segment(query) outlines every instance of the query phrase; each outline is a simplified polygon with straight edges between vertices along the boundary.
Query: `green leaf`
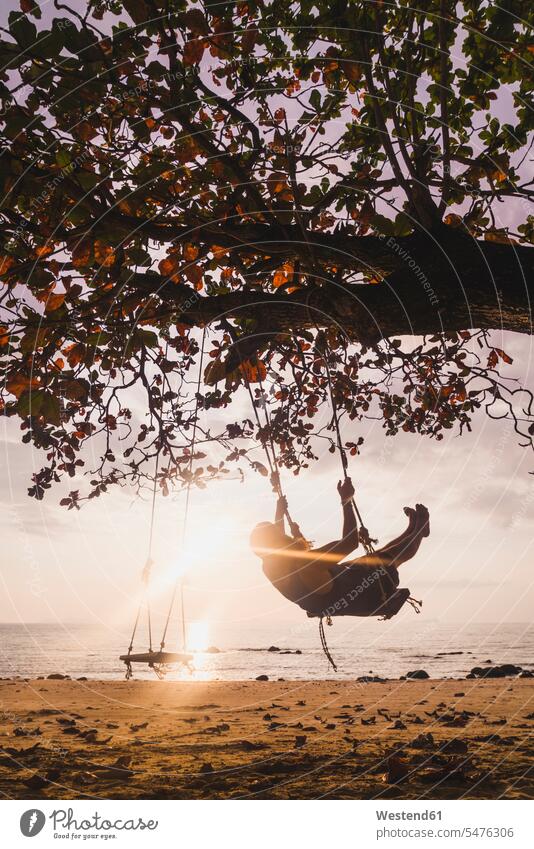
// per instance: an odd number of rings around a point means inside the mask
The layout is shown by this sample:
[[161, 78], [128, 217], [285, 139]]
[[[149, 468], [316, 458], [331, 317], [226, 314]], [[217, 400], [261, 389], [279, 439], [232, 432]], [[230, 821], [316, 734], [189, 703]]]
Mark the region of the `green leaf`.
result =
[[50, 59], [59, 57], [64, 44], [63, 35], [60, 30], [54, 29], [51, 31], [44, 31], [40, 33], [38, 39], [32, 48], [32, 53], [42, 58]]
[[43, 390], [35, 390], [31, 391], [25, 391], [20, 396], [17, 403], [17, 411], [22, 418], [30, 415], [37, 416], [41, 413], [46, 394]]
[[56, 153], [55, 158], [56, 162], [59, 167], [64, 168], [70, 165], [71, 161], [71, 155], [66, 149], [62, 149]]
[[310, 103], [317, 112], [319, 112], [321, 107], [321, 95], [318, 89], [314, 89], [310, 96]]
[[42, 404], [41, 405], [40, 413], [48, 424], [60, 425], [61, 421], [61, 414], [60, 401], [58, 397], [49, 392], [45, 392]]
[[34, 46], [37, 39], [37, 30], [34, 24], [26, 16], [14, 11], [9, 14], [9, 29], [14, 38], [23, 49], [28, 49]]

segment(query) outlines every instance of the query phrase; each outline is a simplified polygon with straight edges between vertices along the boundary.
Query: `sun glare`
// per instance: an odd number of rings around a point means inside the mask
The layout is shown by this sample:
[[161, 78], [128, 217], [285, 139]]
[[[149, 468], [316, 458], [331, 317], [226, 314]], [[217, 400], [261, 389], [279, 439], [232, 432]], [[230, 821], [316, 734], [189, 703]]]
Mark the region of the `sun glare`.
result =
[[212, 563], [217, 562], [222, 540], [227, 544], [228, 539], [232, 537], [233, 529], [231, 524], [227, 519], [223, 521], [214, 517], [209, 521], [208, 528], [204, 525], [198, 526], [193, 525], [180, 555], [180, 559], [186, 566], [186, 570], [209, 567]]
[[210, 629], [208, 621], [192, 621], [187, 624], [187, 650], [200, 652], [206, 650], [209, 646]]

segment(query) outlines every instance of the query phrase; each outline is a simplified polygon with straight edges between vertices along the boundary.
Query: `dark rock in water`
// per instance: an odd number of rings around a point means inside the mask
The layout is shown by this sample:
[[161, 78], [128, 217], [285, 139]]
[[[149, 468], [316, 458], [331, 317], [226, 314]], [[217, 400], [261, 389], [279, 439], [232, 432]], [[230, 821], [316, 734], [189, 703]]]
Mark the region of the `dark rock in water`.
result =
[[279, 652], [280, 650], [280, 648], [276, 646], [272, 645], [268, 648], [268, 652]]
[[491, 664], [494, 662], [490, 659], [488, 659], [484, 661], [484, 664]]
[[480, 667], [473, 667], [470, 672], [471, 677], [480, 678], [499, 678], [511, 676], [517, 676], [523, 672], [522, 667], [511, 664], [504, 664], [497, 666], [491, 666], [486, 668]]
[[498, 668], [506, 675], [514, 675], [518, 674], [523, 671], [521, 666], [514, 664], [501, 664]]
[[424, 670], [420, 669], [416, 670], [407, 672], [406, 677], [408, 679], [413, 679], [417, 680], [422, 679], [429, 679], [430, 677], [428, 673]]
[[465, 652], [461, 651], [451, 651], [447, 652], [441, 652], [437, 653], [437, 657], [446, 656], [461, 655]]
[[78, 681], [86, 681], [89, 679], [85, 676], [81, 676], [76, 679]]
[[534, 676], [534, 672], [533, 672], [529, 670], [521, 670], [523, 671], [519, 674], [519, 678], [533, 678]]
[[379, 676], [367, 675], [363, 676], [359, 676], [356, 680], [360, 683], [383, 683], [388, 680]]
[[47, 680], [67, 680], [71, 677], [69, 675], [58, 673], [52, 673], [47, 676]]
[[296, 748], [300, 748], [305, 745], [307, 738], [307, 736], [303, 734], [304, 735], [297, 735], [295, 739], [295, 746]]
[[263, 674], [258, 676], [257, 676], [255, 680], [260, 681], [268, 681], [269, 679], [269, 677], [267, 675]]

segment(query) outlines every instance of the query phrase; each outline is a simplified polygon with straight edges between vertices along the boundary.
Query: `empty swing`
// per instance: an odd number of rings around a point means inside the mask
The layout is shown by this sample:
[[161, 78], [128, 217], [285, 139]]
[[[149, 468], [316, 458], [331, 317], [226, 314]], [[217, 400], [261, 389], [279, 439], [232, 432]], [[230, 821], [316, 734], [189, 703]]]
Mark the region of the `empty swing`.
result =
[[[189, 669], [193, 656], [185, 652], [185, 626], [183, 602], [183, 587], [182, 591], [182, 639], [184, 651], [180, 652], [173, 652], [165, 651], [166, 637], [174, 604], [177, 586], [173, 590], [160, 643], [158, 648], [154, 648], [151, 609], [149, 592], [151, 572], [153, 564], [152, 556], [152, 548], [155, 514], [156, 493], [159, 456], [158, 452], [154, 477], [148, 551], [147, 559], [141, 577], [144, 590], [144, 595], [139, 604], [127, 652], [118, 658], [126, 664], [126, 679], [133, 677], [132, 663], [145, 664], [154, 671], [158, 678], [163, 678], [169, 666], [176, 664], [183, 666]], [[134, 642], [144, 606], [146, 613], [149, 646], [147, 651], [133, 652]]]
[[[152, 549], [155, 515], [157, 483], [161, 443], [157, 452], [153, 486], [148, 551], [147, 559], [141, 577], [144, 589], [144, 599], [141, 599], [136, 615], [127, 653], [118, 658], [126, 664], [126, 679], [130, 679], [133, 675], [132, 663], [147, 664], [160, 679], [164, 677], [169, 666], [177, 664], [192, 671], [191, 663], [194, 655], [187, 653], [186, 627], [183, 578], [178, 577], [175, 581], [168, 608], [159, 648], [154, 648], [149, 590], [150, 579], [153, 562], [152, 557]], [[189, 510], [192, 473], [200, 398], [200, 387], [203, 363], [206, 332], [204, 328], [202, 339], [196, 394], [195, 412], [190, 449], [188, 476], [182, 528], [182, 549], [183, 551], [186, 536]], [[167, 634], [178, 591], [180, 595], [182, 641], [182, 652], [165, 651]], [[134, 641], [144, 606], [146, 612], [149, 647], [147, 651], [133, 652]]]

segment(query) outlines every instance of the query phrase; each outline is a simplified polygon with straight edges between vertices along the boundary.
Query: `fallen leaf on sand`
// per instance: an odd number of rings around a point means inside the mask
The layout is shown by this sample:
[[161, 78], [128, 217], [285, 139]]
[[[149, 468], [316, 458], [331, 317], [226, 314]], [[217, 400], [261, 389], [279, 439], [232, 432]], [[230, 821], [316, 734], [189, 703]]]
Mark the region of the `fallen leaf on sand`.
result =
[[13, 730], [13, 735], [17, 737], [38, 736], [42, 735], [42, 731], [39, 727], [32, 729], [27, 729], [18, 727]]
[[131, 770], [126, 768], [114, 766], [110, 766], [108, 767], [100, 767], [93, 769], [97, 777], [105, 780], [122, 779], [130, 779], [135, 773]]
[[447, 754], [463, 754], [467, 753], [468, 749], [468, 745], [464, 740], [458, 739], [453, 739], [446, 742], [441, 748], [442, 753]]
[[246, 751], [254, 751], [263, 749], [268, 748], [267, 744], [258, 742], [254, 742], [247, 740], [243, 740], [238, 744]]
[[387, 769], [383, 779], [386, 783], [395, 784], [405, 779], [409, 771], [407, 764], [397, 756], [393, 755], [387, 759]]
[[51, 783], [55, 782], [60, 778], [61, 772], [58, 768], [48, 769], [44, 776], [36, 772], [22, 783], [32, 790], [41, 790]]
[[430, 732], [426, 733], [420, 734], [409, 744], [412, 748], [425, 749], [430, 748], [434, 748], [435, 744], [433, 736]]

